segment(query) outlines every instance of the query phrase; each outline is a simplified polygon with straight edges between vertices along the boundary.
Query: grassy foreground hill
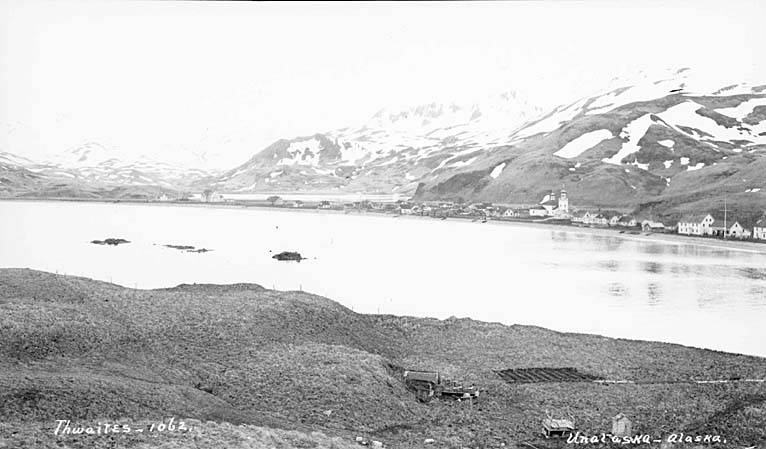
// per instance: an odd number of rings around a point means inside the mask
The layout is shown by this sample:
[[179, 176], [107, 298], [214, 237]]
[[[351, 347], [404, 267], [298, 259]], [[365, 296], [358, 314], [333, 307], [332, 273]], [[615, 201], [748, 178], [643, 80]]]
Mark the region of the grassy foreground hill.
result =
[[[766, 378], [766, 359], [658, 343], [622, 340], [588, 335], [559, 333], [535, 327], [479, 322], [467, 319], [432, 319], [358, 314], [330, 300], [303, 292], [278, 292], [255, 285], [184, 285], [169, 289], [136, 290], [87, 279], [22, 269], [0, 269], [0, 447], [356, 447], [355, 436], [382, 441], [388, 447], [422, 447], [426, 438], [434, 439], [433, 447], [501, 447], [530, 442], [536, 447], [557, 445], [539, 438], [540, 422], [546, 411], [571, 411], [584, 433], [609, 432], [612, 416], [622, 411], [633, 419], [635, 432], [663, 436], [673, 432], [721, 435], [732, 448], [766, 442], [766, 384], [735, 382], [702, 384], [685, 382], [698, 379]], [[438, 370], [450, 378], [479, 386], [482, 395], [475, 403], [444, 401], [420, 404], [401, 382], [401, 368]], [[57, 419], [84, 425], [108, 422], [149, 423], [174, 417], [196, 424], [190, 432], [101, 435], [53, 435]], [[566, 383], [508, 385], [494, 371], [522, 367], [570, 367], [607, 379], [636, 381], [628, 384]]]

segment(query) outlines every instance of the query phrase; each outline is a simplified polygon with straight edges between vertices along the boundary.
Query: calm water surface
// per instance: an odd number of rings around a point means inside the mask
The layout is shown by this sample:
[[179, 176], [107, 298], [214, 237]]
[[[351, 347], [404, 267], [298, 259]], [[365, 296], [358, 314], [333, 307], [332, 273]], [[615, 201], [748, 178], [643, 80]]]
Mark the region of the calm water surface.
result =
[[[250, 282], [283, 290], [303, 290], [329, 297], [359, 312], [440, 317], [470, 317], [481, 320], [538, 325], [552, 329], [660, 341], [766, 356], [766, 254], [722, 249], [684, 242], [658, 242], [565, 228], [509, 224], [484, 224], [461, 221], [253, 209], [49, 202], [0, 202], [0, 267], [24, 267], [89, 277], [132, 287], [151, 288], [172, 286], [182, 283], [223, 283]], [[310, 259], [299, 263], [277, 262], [270, 255], [283, 250], [297, 250]], [[116, 247], [93, 245], [90, 240], [121, 236], [133, 243]], [[204, 254], [188, 253], [161, 246], [165, 244], [191, 245], [215, 250]]]

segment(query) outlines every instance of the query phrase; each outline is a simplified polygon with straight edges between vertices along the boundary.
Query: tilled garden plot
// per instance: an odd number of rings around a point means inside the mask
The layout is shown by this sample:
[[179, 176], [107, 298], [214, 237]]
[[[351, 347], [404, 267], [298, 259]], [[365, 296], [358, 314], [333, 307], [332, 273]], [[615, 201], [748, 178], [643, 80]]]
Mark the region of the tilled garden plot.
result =
[[496, 371], [499, 377], [509, 383], [515, 384], [520, 383], [535, 383], [558, 382], [589, 382], [603, 379], [599, 377], [579, 372], [574, 368], [527, 368], [511, 369]]

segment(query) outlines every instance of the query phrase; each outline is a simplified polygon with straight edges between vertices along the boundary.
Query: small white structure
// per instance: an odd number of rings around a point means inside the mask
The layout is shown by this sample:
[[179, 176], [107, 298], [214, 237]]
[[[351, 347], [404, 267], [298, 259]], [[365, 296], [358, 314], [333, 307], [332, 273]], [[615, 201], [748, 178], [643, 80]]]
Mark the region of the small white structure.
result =
[[537, 205], [529, 209], [529, 215], [533, 217], [544, 217], [548, 216], [548, 209], [547, 209], [541, 205]]
[[617, 225], [621, 227], [636, 227], [638, 224], [635, 218], [629, 215], [624, 215], [617, 221]]
[[609, 220], [604, 214], [600, 213], [588, 212], [583, 218], [583, 222], [584, 224], [601, 226], [605, 226], [609, 225]]
[[201, 198], [203, 202], [220, 202], [224, 200], [223, 195], [214, 191], [210, 190], [206, 190], [202, 192]]
[[400, 213], [403, 215], [412, 215], [416, 213], [416, 209], [415, 208], [412, 204], [408, 203], [401, 203], [400, 206]]
[[651, 232], [661, 232], [665, 230], [664, 223], [648, 219], [641, 221], [641, 227], [644, 231]]
[[579, 223], [583, 223], [588, 215], [588, 212], [580, 211], [576, 211], [571, 214], [571, 218], [572, 222]]
[[762, 217], [755, 222], [753, 228], [752, 235], [754, 239], [766, 240], [766, 213]]
[[727, 235], [734, 238], [743, 239], [749, 238], [751, 236], [751, 232], [743, 227], [737, 220], [730, 226], [728, 226]]
[[620, 413], [612, 418], [612, 429], [611, 434], [617, 437], [628, 437], [632, 435], [632, 424], [631, 420], [621, 413]]

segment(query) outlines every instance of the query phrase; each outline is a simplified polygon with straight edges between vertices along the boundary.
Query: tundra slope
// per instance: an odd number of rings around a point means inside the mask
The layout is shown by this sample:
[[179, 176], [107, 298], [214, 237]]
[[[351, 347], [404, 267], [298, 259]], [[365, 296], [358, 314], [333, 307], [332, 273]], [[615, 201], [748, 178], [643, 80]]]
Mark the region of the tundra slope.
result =
[[[41, 444], [58, 444], [50, 432], [56, 418], [85, 421], [126, 419], [141, 420], [177, 417], [285, 429], [307, 434], [313, 430], [348, 441], [358, 435], [381, 440], [394, 447], [420, 447], [425, 438], [434, 438], [443, 447], [487, 447], [538, 439], [540, 420], [547, 410], [572, 410], [581, 429], [591, 434], [609, 430], [611, 416], [623, 411], [637, 421], [635, 431], [662, 435], [687, 430], [722, 434], [731, 445], [766, 441], [766, 392], [762, 383], [697, 384], [672, 382], [697, 379], [766, 378], [765, 359], [659, 343], [622, 340], [588, 335], [559, 333], [535, 327], [478, 322], [468, 319], [443, 320], [358, 314], [328, 299], [301, 292], [278, 292], [250, 284], [220, 285], [185, 285], [161, 290], [133, 290], [94, 280], [21, 269], [0, 269], [0, 417], [3, 442], [24, 441], [26, 428], [49, 429], [35, 434]], [[479, 385], [483, 394], [476, 404], [436, 401], [426, 405], [417, 403], [400, 378], [402, 368], [438, 370], [451, 378]], [[672, 383], [604, 385], [588, 383], [509, 386], [493, 371], [507, 368], [568, 366], [608, 379], [667, 381]], [[117, 447], [139, 447], [148, 440], [115, 437]], [[177, 435], [173, 440], [183, 447], [194, 445]], [[61, 440], [75, 446], [86, 441]]]

